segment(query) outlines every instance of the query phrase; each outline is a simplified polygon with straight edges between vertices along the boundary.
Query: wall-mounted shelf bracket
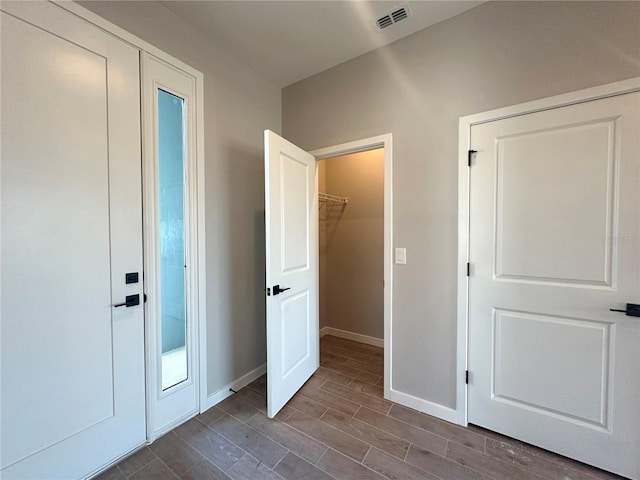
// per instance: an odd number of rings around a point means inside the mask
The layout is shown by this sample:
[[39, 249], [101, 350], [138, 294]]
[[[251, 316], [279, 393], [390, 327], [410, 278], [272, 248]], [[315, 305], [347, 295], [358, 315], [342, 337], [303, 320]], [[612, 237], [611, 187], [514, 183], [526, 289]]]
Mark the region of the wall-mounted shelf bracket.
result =
[[320, 203], [335, 204], [347, 204], [348, 202], [348, 198], [346, 197], [342, 197], [324, 193], [318, 193], [318, 198]]

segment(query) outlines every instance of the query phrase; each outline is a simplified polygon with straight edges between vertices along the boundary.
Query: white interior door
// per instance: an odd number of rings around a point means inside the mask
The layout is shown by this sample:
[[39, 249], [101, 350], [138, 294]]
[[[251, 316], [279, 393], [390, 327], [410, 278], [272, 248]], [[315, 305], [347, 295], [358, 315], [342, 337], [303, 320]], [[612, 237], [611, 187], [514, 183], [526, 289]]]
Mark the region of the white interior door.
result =
[[471, 168], [470, 208], [469, 353], [469, 422], [488, 428], [636, 480], [640, 475], [640, 318], [609, 311], [640, 300], [640, 93], [634, 93], [477, 125], [471, 128], [471, 146], [478, 152]]
[[313, 156], [267, 129], [265, 137], [266, 273], [267, 297], [267, 414], [272, 419], [319, 366], [318, 281], [318, 213], [316, 171], [316, 161]]
[[[139, 83], [138, 51], [51, 3], [3, 2], [1, 6], [1, 257], [1, 478], [75, 479], [86, 476], [145, 442], [144, 339], [142, 305], [115, 307], [129, 296], [142, 296], [142, 260]], [[138, 283], [125, 283], [125, 274], [138, 272]]]

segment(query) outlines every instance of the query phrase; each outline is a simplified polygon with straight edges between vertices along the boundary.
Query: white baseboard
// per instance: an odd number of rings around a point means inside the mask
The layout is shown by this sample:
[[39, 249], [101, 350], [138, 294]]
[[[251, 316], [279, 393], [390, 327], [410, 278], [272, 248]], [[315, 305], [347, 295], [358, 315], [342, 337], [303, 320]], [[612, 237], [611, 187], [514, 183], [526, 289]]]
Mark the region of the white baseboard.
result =
[[360, 334], [330, 327], [323, 327], [320, 331], [320, 337], [327, 335], [331, 335], [342, 338], [374, 346], [384, 348], [384, 340], [380, 338], [373, 337]]
[[266, 362], [255, 369], [249, 372], [223, 387], [207, 397], [204, 405], [201, 405], [201, 413], [202, 413], [209, 409], [228, 397], [233, 393], [230, 389], [232, 389], [236, 391], [244, 387], [266, 373]]
[[185, 414], [163, 426], [158, 428], [155, 432], [152, 433], [148, 439], [148, 443], [150, 444], [160, 437], [196, 416], [200, 412], [196, 409]]
[[424, 413], [452, 423], [457, 423], [457, 410], [419, 398], [412, 395], [391, 389], [389, 393], [389, 400]]
[[130, 456], [131, 456], [138, 451], [146, 447], [149, 443], [145, 438], [145, 441], [139, 444], [125, 453], [117, 457], [84, 478], [89, 480], [96, 478], [100, 475]]

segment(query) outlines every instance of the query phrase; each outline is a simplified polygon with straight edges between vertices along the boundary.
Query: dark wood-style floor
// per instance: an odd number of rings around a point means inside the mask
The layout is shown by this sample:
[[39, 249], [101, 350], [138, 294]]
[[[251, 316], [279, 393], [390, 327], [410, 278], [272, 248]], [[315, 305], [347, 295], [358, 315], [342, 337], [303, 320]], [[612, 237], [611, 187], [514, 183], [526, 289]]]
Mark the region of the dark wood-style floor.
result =
[[383, 349], [325, 335], [321, 340], [321, 367], [273, 421], [266, 418], [266, 379], [262, 377], [211, 409], [172, 431], [100, 476], [100, 480], [188, 479], [192, 480], [239, 479], [386, 480], [440, 479], [503, 480], [585, 480], [621, 478], [509, 438], [475, 427], [463, 428], [390, 402], [383, 398]]

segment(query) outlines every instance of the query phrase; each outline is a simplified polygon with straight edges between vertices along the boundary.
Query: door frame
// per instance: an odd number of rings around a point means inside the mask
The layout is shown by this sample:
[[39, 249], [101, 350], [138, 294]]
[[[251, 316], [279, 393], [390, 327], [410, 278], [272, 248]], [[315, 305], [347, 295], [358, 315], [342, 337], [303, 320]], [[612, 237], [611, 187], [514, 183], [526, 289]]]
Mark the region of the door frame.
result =
[[[198, 221], [202, 198], [198, 185], [198, 158], [197, 143], [199, 123], [197, 116], [203, 107], [201, 100], [197, 93], [197, 77], [192, 73], [176, 67], [170, 63], [142, 50], [140, 57], [142, 112], [142, 165], [144, 272], [144, 290], [149, 296], [145, 304], [145, 348], [147, 424], [147, 441], [151, 442], [200, 412], [201, 399], [199, 328], [201, 324], [199, 306], [202, 302], [199, 296], [200, 275], [204, 269], [199, 257], [199, 246], [200, 242]], [[186, 328], [185, 337], [187, 349], [188, 379], [171, 387], [165, 392], [161, 390], [162, 352], [158, 345], [162, 331], [160, 280], [161, 270], [159, 248], [159, 164], [157, 120], [158, 116], [155, 96], [158, 88], [185, 99], [186, 130], [184, 134], [184, 153], [183, 180], [185, 251], [185, 296]], [[161, 402], [165, 397], [175, 394], [194, 384], [196, 404], [193, 409], [164, 424], [157, 424], [159, 417], [167, 414], [167, 406], [162, 407]], [[187, 80], [192, 87], [192, 95], [174, 91], [167, 83], [150, 72], [153, 62]]]
[[640, 76], [629, 79], [519, 104], [459, 118], [458, 183], [458, 241], [457, 290], [457, 320], [456, 419], [457, 423], [464, 426], [468, 425], [468, 387], [466, 381], [466, 374], [468, 367], [469, 328], [469, 278], [467, 274], [467, 265], [469, 261], [470, 218], [469, 214], [470, 182], [469, 152], [473, 147], [471, 143], [471, 128], [476, 125], [543, 111], [640, 91]]
[[[54, 4], [63, 9], [110, 33], [138, 49], [140, 53], [146, 52], [195, 78], [196, 113], [194, 178], [190, 186], [195, 188], [192, 207], [194, 212], [191, 227], [192, 244], [195, 265], [197, 270], [193, 275], [193, 289], [189, 298], [194, 325], [197, 330], [197, 346], [199, 361], [194, 367], [198, 369], [199, 397], [199, 412], [207, 408], [207, 326], [206, 321], [207, 291], [206, 284], [205, 191], [204, 108], [204, 77], [203, 73], [142, 39], [76, 3], [63, 0], [49, 0]], [[152, 435], [149, 429], [151, 424], [150, 412], [147, 405], [147, 445], [160, 435]], [[149, 375], [148, 366], [148, 338], [144, 353], [147, 377]], [[132, 452], [128, 453], [103, 468], [105, 470]], [[145, 290], [150, 279], [143, 279]], [[148, 400], [150, 393], [147, 381], [146, 394]], [[143, 230], [145, 251], [147, 239]], [[144, 330], [148, 335], [148, 324]], [[142, 166], [142, 150], [141, 152], [141, 168]], [[143, 128], [142, 133], [144, 138], [145, 132]], [[143, 189], [145, 181], [143, 177]], [[145, 324], [147, 323], [145, 312]]]
[[[339, 156], [362, 152], [380, 148], [384, 148], [384, 277], [384, 307], [384, 398], [400, 403], [407, 404], [407, 400], [403, 394], [392, 389], [392, 310], [393, 288], [393, 257], [392, 253], [393, 243], [393, 201], [392, 160], [393, 156], [392, 143], [392, 134], [389, 133], [314, 150], [309, 152], [317, 161]], [[316, 194], [318, 191], [318, 177], [316, 171]]]

